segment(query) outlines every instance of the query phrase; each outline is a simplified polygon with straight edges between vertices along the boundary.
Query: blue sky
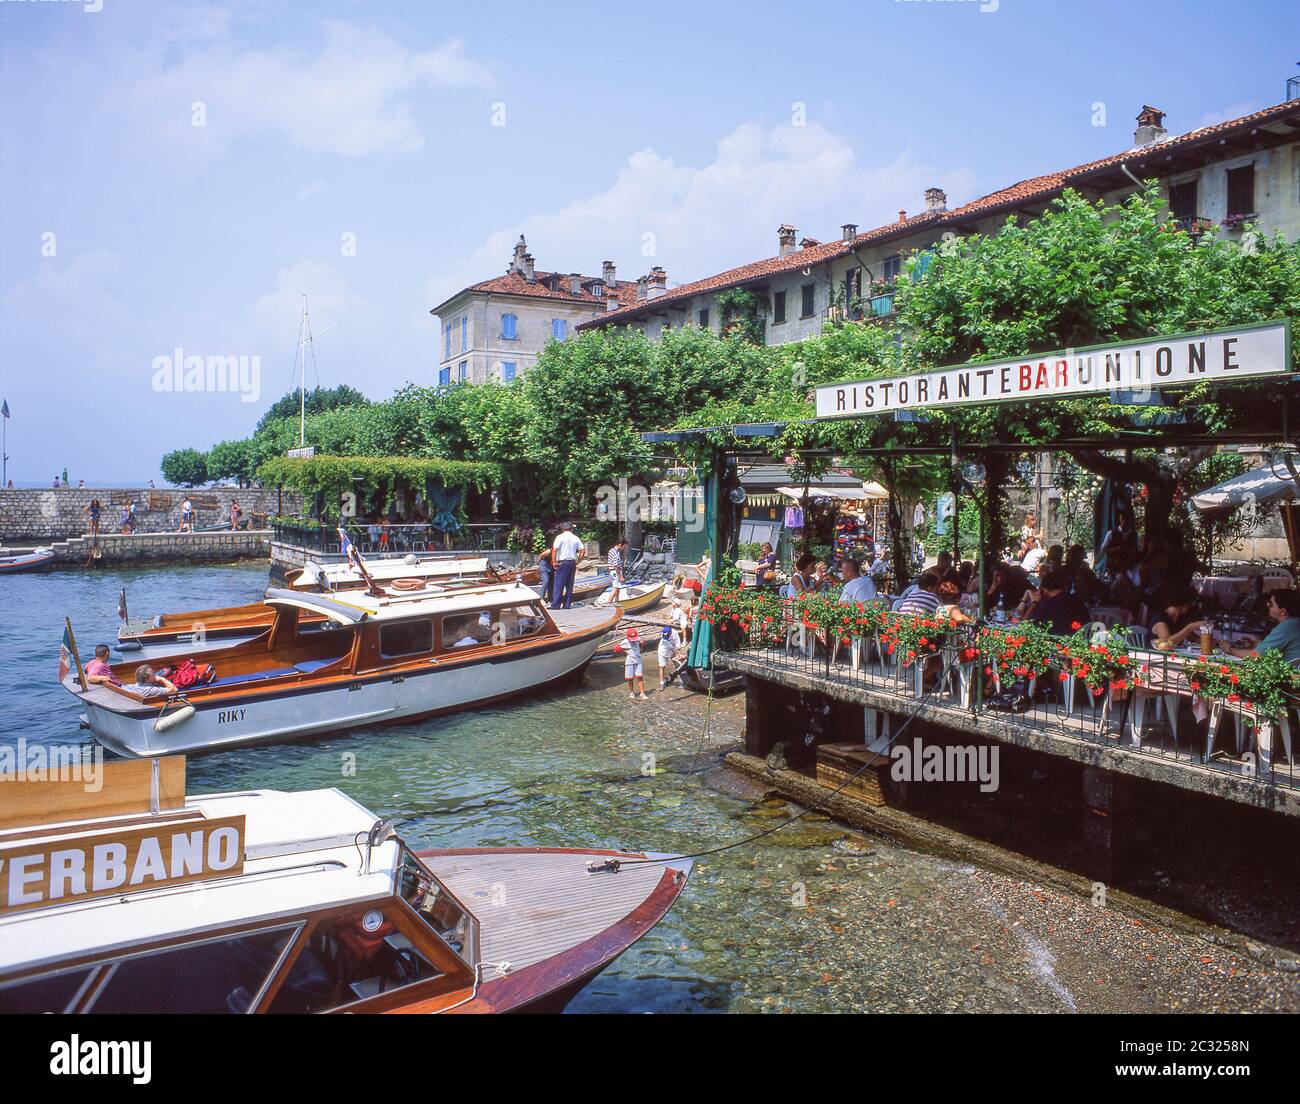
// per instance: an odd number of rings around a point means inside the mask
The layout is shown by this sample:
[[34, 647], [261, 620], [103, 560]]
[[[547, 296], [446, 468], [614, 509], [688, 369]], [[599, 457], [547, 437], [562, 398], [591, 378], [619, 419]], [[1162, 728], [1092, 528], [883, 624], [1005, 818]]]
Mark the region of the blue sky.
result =
[[[774, 253], [779, 222], [825, 240], [845, 221], [867, 228], [920, 208], [925, 187], [944, 186], [953, 204], [1032, 175], [1128, 148], [1137, 111], [1146, 102], [1166, 110], [1174, 134], [1278, 102], [1300, 55], [1300, 5], [1248, 0], [1226, 5], [1191, 0], [862, 0], [802, 5], [754, 2], [691, 5], [354, 3], [171, 3], [166, 0], [0, 0], [0, 392], [10, 401], [10, 477], [46, 485], [58, 469], [97, 485], [154, 479], [162, 452], [248, 434], [267, 405], [290, 387], [303, 293], [321, 335], [307, 383], [349, 383], [378, 399], [407, 381], [433, 382], [439, 332], [427, 309], [461, 285], [502, 272], [521, 230], [541, 268], [597, 274], [606, 257], [629, 279], [663, 264], [674, 284]], [[187, 355], [260, 357], [257, 394], [160, 391], [156, 367], [179, 348]], [[1093, 126], [1095, 104], [1105, 104], [1106, 126]]]

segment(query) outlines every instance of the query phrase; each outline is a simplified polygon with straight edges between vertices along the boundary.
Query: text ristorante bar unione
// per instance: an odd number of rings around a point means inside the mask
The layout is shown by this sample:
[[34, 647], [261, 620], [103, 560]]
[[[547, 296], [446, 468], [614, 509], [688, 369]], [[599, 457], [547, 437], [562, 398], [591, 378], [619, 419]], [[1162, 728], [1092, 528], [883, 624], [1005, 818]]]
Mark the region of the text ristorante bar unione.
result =
[[929, 373], [827, 385], [816, 388], [816, 417], [829, 418], [976, 403], [1067, 397], [1112, 392], [1133, 392], [1205, 381], [1218, 383], [1290, 370], [1289, 331], [1285, 323], [1213, 333], [1188, 335], [1029, 356], [1005, 361], [940, 369]]

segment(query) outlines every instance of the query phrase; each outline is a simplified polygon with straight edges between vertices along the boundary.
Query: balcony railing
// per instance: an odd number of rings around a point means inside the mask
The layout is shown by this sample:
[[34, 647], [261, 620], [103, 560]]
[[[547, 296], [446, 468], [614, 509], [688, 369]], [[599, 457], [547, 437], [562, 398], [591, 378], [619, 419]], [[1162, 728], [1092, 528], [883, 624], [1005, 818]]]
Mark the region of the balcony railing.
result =
[[1267, 722], [1241, 703], [1203, 701], [1193, 692], [1180, 655], [1135, 649], [1135, 662], [1142, 665], [1141, 684], [1122, 691], [1093, 691], [1059, 659], [1032, 680], [1020, 679], [1016, 688], [1026, 694], [1018, 710], [1007, 709], [1005, 692], [1011, 689], [995, 674], [990, 678], [981, 659], [966, 659], [975, 643], [971, 629], [948, 640], [940, 651], [904, 667], [874, 634], [844, 644], [819, 638], [795, 625], [782, 642], [752, 642], [732, 635], [721, 641], [713, 662], [754, 676], [855, 701], [854, 691], [878, 698], [873, 708], [907, 715], [916, 710], [932, 722], [985, 732], [990, 737], [1021, 743], [1043, 737], [1064, 738], [1063, 749], [1073, 742], [1105, 747], [1182, 766], [1193, 772], [1209, 768], [1263, 786], [1300, 790], [1300, 734], [1294, 703], [1283, 719]]

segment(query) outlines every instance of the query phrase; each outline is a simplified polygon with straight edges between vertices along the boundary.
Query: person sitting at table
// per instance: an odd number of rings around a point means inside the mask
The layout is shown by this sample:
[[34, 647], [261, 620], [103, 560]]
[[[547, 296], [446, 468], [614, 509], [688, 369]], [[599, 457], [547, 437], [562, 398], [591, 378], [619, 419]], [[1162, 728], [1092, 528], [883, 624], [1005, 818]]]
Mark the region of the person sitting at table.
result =
[[1000, 597], [1004, 609], [1009, 612], [1020, 606], [1026, 590], [1030, 589], [1030, 582], [1027, 574], [1020, 565], [1000, 562], [994, 567], [991, 581], [986, 592], [986, 603], [990, 609], [996, 607]]
[[841, 564], [841, 572], [844, 582], [839, 598], [840, 603], [854, 604], [871, 600], [877, 597], [876, 588], [869, 575], [862, 575], [860, 562], [851, 557], [846, 557]]
[[1061, 570], [1046, 568], [1042, 571], [1038, 599], [1026, 614], [1025, 618], [1047, 625], [1054, 636], [1070, 636], [1076, 631], [1074, 626], [1088, 623], [1091, 619], [1088, 608], [1079, 596], [1070, 592], [1068, 579]]
[[1040, 563], [1046, 558], [1047, 553], [1039, 539], [1034, 537], [1030, 539], [1028, 547], [1021, 562], [1021, 566], [1026, 573], [1032, 575], [1038, 570]]
[[975, 568], [972, 561], [962, 561], [956, 569], [958, 589], [963, 593], [970, 593], [970, 587], [975, 574]]
[[814, 572], [814, 581], [815, 589], [820, 592], [824, 592], [831, 589], [836, 585], [834, 580], [830, 574], [828, 566], [825, 561], [816, 561]]
[[940, 580], [932, 571], [925, 571], [919, 576], [915, 585], [904, 592], [892, 605], [892, 611], [915, 615], [926, 616], [933, 614], [940, 607], [941, 599], [937, 592]]
[[955, 582], [949, 580], [941, 581], [936, 591], [940, 603], [936, 611], [938, 617], [956, 624], [964, 624], [971, 623], [972, 619], [962, 609], [960, 604], [961, 593]]
[[1071, 583], [1074, 594], [1085, 602], [1091, 601], [1101, 596], [1105, 588], [1095, 573], [1086, 561], [1086, 550], [1082, 544], [1072, 544], [1069, 549], [1065, 561], [1064, 574]]
[[790, 582], [792, 593], [796, 597], [805, 593], [809, 594], [816, 593], [817, 587], [814, 572], [816, 558], [810, 553], [803, 553], [795, 563], [795, 569]]
[[1171, 586], [1165, 590], [1160, 600], [1161, 609], [1153, 617], [1150, 626], [1153, 641], [1168, 641], [1173, 648], [1181, 645], [1188, 637], [1199, 636], [1205, 623], [1204, 617], [1199, 612], [1196, 592], [1189, 586]]
[[1280, 650], [1288, 662], [1294, 665], [1300, 665], [1300, 592], [1282, 587], [1268, 592], [1267, 614], [1275, 623], [1272, 629], [1259, 642], [1252, 644], [1248, 639], [1239, 646], [1220, 641], [1220, 645], [1225, 652], [1244, 658], [1255, 652], [1260, 654], [1273, 649]]
[[1046, 562], [1043, 566], [1050, 566], [1056, 569], [1061, 569], [1064, 565], [1065, 550], [1063, 545], [1059, 544], [1053, 544], [1048, 548]]
[[1104, 537], [1100, 551], [1105, 560], [1106, 571], [1113, 577], [1121, 575], [1138, 561], [1138, 537], [1134, 527], [1132, 513], [1127, 510], [1120, 510], [1117, 516], [1116, 524]]
[[777, 557], [770, 542], [762, 542], [760, 553], [755, 569], [755, 578], [757, 587], [778, 585], [777, 570]]

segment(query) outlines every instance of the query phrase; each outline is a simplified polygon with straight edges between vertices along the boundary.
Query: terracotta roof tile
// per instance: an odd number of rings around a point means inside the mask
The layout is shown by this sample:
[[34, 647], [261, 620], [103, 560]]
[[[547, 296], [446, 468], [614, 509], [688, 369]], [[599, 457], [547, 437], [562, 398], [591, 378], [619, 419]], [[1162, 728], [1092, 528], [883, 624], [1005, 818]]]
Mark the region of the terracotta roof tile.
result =
[[941, 213], [926, 213], [858, 234], [849, 242], [838, 240], [740, 266], [675, 288], [653, 300], [639, 300], [579, 324], [579, 330], [629, 320], [650, 307], [658, 308], [686, 300], [698, 294], [725, 289], [841, 257], [868, 245], [914, 233], [926, 227], [957, 225], [1030, 202], [1052, 198], [1070, 185], [1085, 183], [1086, 179], [1129, 161], [1140, 164], [1149, 155], [1191, 146], [1231, 131], [1300, 116], [1300, 101], [1294, 100], [1147, 146], [1125, 151], [1069, 169], [1033, 177]]
[[[530, 282], [522, 275], [513, 271], [469, 286], [456, 293], [431, 310], [431, 314], [438, 314], [446, 305], [467, 292], [479, 292], [548, 299], [560, 301], [588, 303], [602, 308], [606, 302], [606, 295], [595, 296], [585, 289], [576, 295], [569, 290], [569, 274], [537, 271], [535, 282]], [[616, 294], [620, 301], [630, 300], [636, 296], [636, 282], [618, 280]], [[602, 281], [598, 278], [584, 275], [580, 277], [583, 285]], [[559, 290], [553, 290], [549, 285], [553, 277], [558, 278]]]

